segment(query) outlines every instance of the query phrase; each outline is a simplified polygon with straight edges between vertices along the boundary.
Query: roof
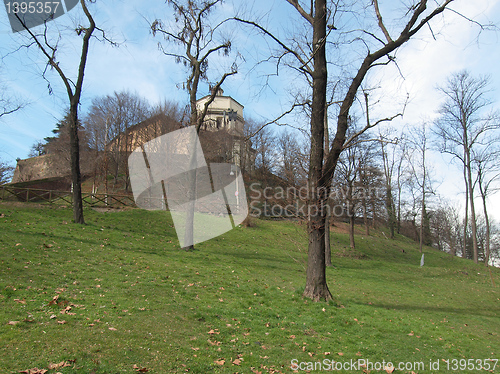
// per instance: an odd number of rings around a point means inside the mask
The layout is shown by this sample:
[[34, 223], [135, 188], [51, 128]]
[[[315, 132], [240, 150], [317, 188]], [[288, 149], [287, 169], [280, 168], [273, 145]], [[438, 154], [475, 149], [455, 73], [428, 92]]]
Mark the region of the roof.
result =
[[[230, 96], [218, 95], [220, 96], [215, 96], [215, 98], [220, 97], [224, 98], [228, 98], [232, 100], [242, 107], [243, 108], [245, 107], [236, 100]], [[210, 98], [211, 95], [207, 95], [197, 100], [197, 102], [198, 102], [204, 99], [209, 98]]]

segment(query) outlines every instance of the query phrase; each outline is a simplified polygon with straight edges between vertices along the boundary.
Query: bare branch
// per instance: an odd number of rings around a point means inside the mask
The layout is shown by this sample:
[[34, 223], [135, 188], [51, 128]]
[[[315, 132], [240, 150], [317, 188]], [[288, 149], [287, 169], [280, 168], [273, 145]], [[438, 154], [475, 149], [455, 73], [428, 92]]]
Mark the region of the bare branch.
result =
[[[293, 6], [305, 20], [307, 20], [312, 26], [313, 22], [313, 17], [304, 10], [298, 2], [298, 0], [287, 0], [287, 2]], [[312, 4], [311, 6], [311, 13], [312, 11]]]
[[383, 22], [381, 14], [379, 9], [378, 0], [373, 0], [373, 2], [376, 14], [378, 20], [378, 24], [387, 40], [388, 44], [389, 43], [393, 41], [390, 35]]
[[279, 124], [278, 121], [282, 118], [291, 113], [298, 107], [302, 107], [310, 104], [309, 102], [305, 102], [303, 103], [296, 103], [292, 104], [291, 108], [284, 112], [274, 119], [265, 123], [262, 125], [255, 131], [249, 135], [245, 136], [245, 140], [248, 140], [256, 135], [262, 130], [266, 127], [272, 124], [277, 124], [275, 125], [283, 126], [283, 124]]
[[252, 21], [245, 20], [238, 17], [233, 17], [233, 19], [242, 23], [247, 24], [253, 26], [272, 39], [278, 44], [286, 51], [291, 54], [299, 61], [302, 66], [298, 69], [309, 74], [312, 74], [312, 71], [305, 60], [295, 51], [289, 47], [276, 37], [270, 32], [266, 29], [257, 23]]

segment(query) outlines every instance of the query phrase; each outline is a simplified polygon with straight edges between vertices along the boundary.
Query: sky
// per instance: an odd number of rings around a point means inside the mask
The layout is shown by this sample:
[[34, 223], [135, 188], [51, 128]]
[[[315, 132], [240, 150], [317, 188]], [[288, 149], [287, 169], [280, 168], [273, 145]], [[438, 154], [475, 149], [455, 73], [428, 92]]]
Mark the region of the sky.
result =
[[[419, 125], [423, 121], [432, 122], [436, 117], [442, 98], [436, 88], [444, 83], [451, 73], [468, 68], [473, 75], [489, 75], [491, 79], [491, 98], [495, 106], [500, 105], [500, 75], [498, 68], [500, 57], [499, 33], [495, 31], [483, 31], [475, 24], [449, 11], [432, 23], [432, 32], [427, 28], [413, 40], [399, 50], [396, 55], [397, 66], [390, 65], [373, 73], [365, 84], [375, 88], [380, 101], [372, 110], [372, 119], [387, 117], [399, 112], [408, 94], [409, 99], [402, 117], [390, 124], [397, 128], [405, 128]], [[94, 39], [91, 44], [85, 78], [80, 113], [84, 115], [93, 98], [126, 90], [144, 97], [154, 104], [165, 100], [186, 103], [188, 94], [181, 88], [186, 76], [182, 67], [171, 58], [162, 54], [158, 49], [160, 38], [152, 36], [149, 27], [152, 20], [159, 17], [168, 24], [173, 22], [172, 10], [161, 0], [98, 0], [90, 8], [98, 24], [119, 46], [115, 47]], [[47, 136], [63, 116], [68, 105], [68, 99], [59, 77], [49, 70], [46, 75], [54, 94], [49, 95], [46, 81], [40, 76], [46, 63], [35, 49], [18, 48], [25, 42], [25, 33], [12, 33], [5, 10], [0, 9], [0, 85], [5, 88], [4, 93], [25, 103], [25, 109], [0, 119], [0, 159], [14, 165], [16, 158], [26, 158], [32, 145]], [[227, 81], [223, 86], [225, 93], [244, 105], [244, 115], [260, 121], [268, 121], [289, 108], [291, 91], [300, 92], [303, 88], [300, 78], [282, 67], [278, 76], [270, 75], [276, 71], [271, 64], [254, 65], [273, 44], [238, 24], [231, 24], [225, 31], [233, 40], [233, 52], [229, 60], [218, 55], [211, 62], [211, 79], [220, 74], [235, 60], [239, 65], [238, 74]], [[237, 13], [257, 19], [271, 27], [283, 38], [287, 32], [301, 32], [301, 19], [285, 0], [244, 2], [236, 1], [224, 1], [217, 18]], [[80, 39], [68, 36], [67, 29], [82, 17], [82, 9], [78, 6], [49, 25], [52, 32], [61, 31], [63, 35], [59, 51], [62, 66], [74, 76], [79, 57]], [[438, 192], [449, 199], [461, 199], [463, 192], [460, 168], [448, 158], [432, 151], [431, 156]], [[486, 0], [455, 0], [452, 6], [454, 10], [482, 23], [494, 23], [500, 25], [500, 1]], [[395, 1], [381, 1], [381, 9], [386, 19], [395, 18], [398, 11]], [[500, 212], [500, 193], [491, 198], [492, 212]], [[286, 121], [297, 126], [298, 117], [289, 117]], [[200, 92], [200, 97], [208, 93], [206, 84]], [[353, 49], [349, 54], [358, 52]]]

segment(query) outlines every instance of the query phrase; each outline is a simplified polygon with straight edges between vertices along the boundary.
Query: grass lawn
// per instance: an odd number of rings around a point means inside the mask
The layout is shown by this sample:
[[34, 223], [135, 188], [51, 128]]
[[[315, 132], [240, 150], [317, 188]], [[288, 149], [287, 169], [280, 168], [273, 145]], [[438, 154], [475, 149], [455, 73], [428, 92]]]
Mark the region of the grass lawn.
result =
[[356, 235], [357, 250], [348, 250], [348, 236], [340, 231], [332, 233], [334, 268], [327, 268], [330, 289], [336, 301], [328, 303], [316, 303], [302, 299], [307, 251], [307, 238], [304, 226], [293, 222], [257, 221], [256, 227], [235, 229], [219, 237], [197, 245], [196, 251], [188, 253], [180, 250], [169, 213], [133, 209], [109, 213], [85, 210], [86, 226], [71, 224], [71, 208], [0, 202], [0, 373], [15, 373], [33, 368], [46, 369], [48, 373], [195, 373], [291, 373], [292, 362], [301, 365], [299, 369], [323, 368], [363, 360], [373, 365], [357, 370], [343, 369], [336, 372], [379, 372], [383, 361], [403, 366], [395, 373], [488, 372], [467, 369], [467, 365], [490, 364], [490, 372], [500, 373], [500, 364], [486, 359], [500, 359], [500, 271], [479, 265], [425, 247], [425, 267], [420, 267], [420, 255], [417, 244], [403, 237], [388, 241], [379, 230], [370, 236]]

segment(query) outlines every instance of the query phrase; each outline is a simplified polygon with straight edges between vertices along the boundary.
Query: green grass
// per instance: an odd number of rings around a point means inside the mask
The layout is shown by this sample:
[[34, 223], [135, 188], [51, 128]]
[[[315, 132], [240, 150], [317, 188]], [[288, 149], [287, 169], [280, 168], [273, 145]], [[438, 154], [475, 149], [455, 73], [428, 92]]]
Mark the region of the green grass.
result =
[[134, 209], [111, 213], [85, 211], [87, 226], [70, 223], [72, 214], [69, 208], [0, 202], [0, 288], [0, 373], [12, 373], [36, 367], [42, 369], [64, 361], [70, 366], [53, 369], [47, 373], [133, 373], [145, 367], [151, 373], [290, 373], [291, 359], [315, 363], [327, 359], [339, 362], [362, 359], [373, 362], [423, 362], [426, 369], [413, 371], [430, 373], [429, 361], [440, 363], [440, 372], [460, 372], [447, 367], [443, 359], [500, 359], [500, 271], [492, 269], [493, 286], [489, 271], [485, 267], [426, 248], [424, 268], [419, 266], [421, 256], [415, 243], [405, 238], [386, 240], [379, 230], [369, 236], [357, 235], [357, 250], [348, 250], [348, 235], [332, 232], [334, 268], [326, 269], [334, 303], [315, 303], [302, 298], [307, 250], [306, 230], [301, 224], [290, 222], [258, 221], [256, 227], [235, 229], [219, 237], [197, 245], [197, 250], [189, 253], [180, 250], [169, 214]]

